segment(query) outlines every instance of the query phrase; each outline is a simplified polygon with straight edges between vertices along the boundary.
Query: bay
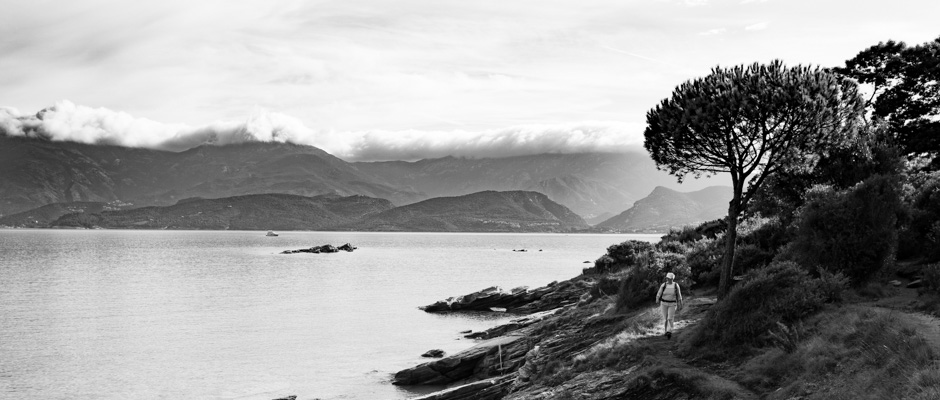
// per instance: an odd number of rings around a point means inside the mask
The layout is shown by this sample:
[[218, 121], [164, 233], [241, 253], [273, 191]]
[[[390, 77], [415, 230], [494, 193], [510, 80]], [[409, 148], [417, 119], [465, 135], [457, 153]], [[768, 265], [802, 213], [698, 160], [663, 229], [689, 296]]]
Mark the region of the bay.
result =
[[[538, 286], [576, 276], [610, 245], [631, 239], [657, 241], [660, 235], [610, 235], [329, 232], [282, 232], [280, 237], [266, 237], [260, 231], [0, 230], [0, 394], [3, 398], [98, 399], [138, 398], [267, 399], [297, 394], [299, 399], [405, 399], [422, 393], [420, 389], [399, 388], [388, 383], [394, 372], [426, 361], [419, 354], [437, 347], [451, 354], [474, 345], [458, 332], [483, 330], [509, 320], [504, 314], [427, 314], [416, 307], [488, 287]], [[359, 247], [354, 253], [282, 255], [283, 250], [349, 242]]]

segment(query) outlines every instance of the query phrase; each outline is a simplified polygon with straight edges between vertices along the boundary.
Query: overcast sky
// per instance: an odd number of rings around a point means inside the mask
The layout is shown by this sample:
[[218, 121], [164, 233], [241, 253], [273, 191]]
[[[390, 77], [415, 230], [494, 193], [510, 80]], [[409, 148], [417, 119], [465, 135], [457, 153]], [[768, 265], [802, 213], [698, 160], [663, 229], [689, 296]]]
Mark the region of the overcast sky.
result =
[[250, 137], [266, 140], [287, 140], [315, 145], [346, 159], [412, 159], [447, 155], [494, 156], [550, 151], [618, 150], [641, 144], [646, 112], [683, 81], [707, 74], [712, 67], [783, 59], [787, 64], [839, 65], [865, 48], [890, 38], [916, 45], [940, 37], [940, 0], [848, 1], [804, 0], [632, 0], [522, 1], [503, 0], [289, 1], [115, 0], [23, 1], [0, 0], [0, 124], [26, 123], [24, 117], [56, 104], [57, 113], [45, 127], [60, 138], [172, 149], [180, 149], [206, 141], [221, 143]]

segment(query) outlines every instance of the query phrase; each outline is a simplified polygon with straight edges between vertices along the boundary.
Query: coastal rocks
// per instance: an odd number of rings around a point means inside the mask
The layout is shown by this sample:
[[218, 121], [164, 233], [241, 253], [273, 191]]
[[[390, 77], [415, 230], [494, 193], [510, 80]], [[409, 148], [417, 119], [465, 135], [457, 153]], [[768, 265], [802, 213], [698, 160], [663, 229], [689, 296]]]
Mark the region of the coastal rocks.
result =
[[443, 357], [445, 353], [443, 350], [437, 349], [431, 349], [433, 350], [428, 350], [428, 351], [421, 355], [421, 357], [432, 358], [441, 358]]
[[449, 298], [420, 308], [427, 312], [460, 311], [490, 311], [494, 308], [501, 308], [509, 311], [513, 308], [527, 304], [539, 299], [552, 290], [547, 287], [531, 290], [524, 286], [515, 288], [508, 292], [498, 287], [492, 287], [462, 296]]
[[497, 337], [529, 326], [546, 318], [555, 314], [563, 308], [557, 308], [555, 309], [532, 314], [512, 320], [508, 323], [497, 326], [484, 331], [470, 333], [464, 336], [465, 338], [472, 339], [488, 339]]
[[560, 284], [553, 282], [546, 286], [535, 289], [530, 289], [524, 286], [512, 289], [508, 292], [498, 287], [492, 287], [462, 296], [450, 298], [419, 308], [427, 312], [472, 311], [491, 311], [504, 309], [510, 313], [527, 314], [545, 311], [564, 306], [576, 304], [584, 293], [592, 288], [595, 283], [592, 279], [577, 279], [573, 281], [566, 281]]
[[525, 332], [514, 332], [511, 334], [486, 341], [456, 354], [400, 371], [393, 376], [392, 383], [396, 385], [443, 385], [470, 379], [475, 380], [486, 379], [511, 372], [515, 370], [525, 362], [524, 358], [532, 344]]
[[281, 254], [311, 253], [317, 254], [322, 253], [336, 253], [340, 251], [344, 251], [351, 252], [358, 248], [348, 243], [346, 243], [338, 247], [328, 244], [323, 245], [319, 246], [314, 246], [310, 248], [294, 250], [286, 250], [280, 253]]
[[463, 385], [415, 398], [412, 400], [494, 400], [503, 398], [508, 392], [513, 382], [513, 375], [507, 375], [489, 379], [483, 380]]

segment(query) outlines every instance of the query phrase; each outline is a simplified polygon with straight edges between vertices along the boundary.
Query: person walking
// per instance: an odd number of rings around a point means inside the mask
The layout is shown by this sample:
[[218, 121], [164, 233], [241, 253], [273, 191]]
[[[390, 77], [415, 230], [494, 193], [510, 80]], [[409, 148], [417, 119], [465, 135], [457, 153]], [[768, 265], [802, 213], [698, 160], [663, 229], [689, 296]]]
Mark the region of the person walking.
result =
[[674, 317], [676, 312], [682, 305], [682, 297], [680, 288], [678, 283], [674, 282], [675, 276], [672, 272], [666, 273], [666, 282], [661, 285], [656, 298], [661, 310], [664, 320], [664, 335], [669, 339], [671, 339], [674, 322]]

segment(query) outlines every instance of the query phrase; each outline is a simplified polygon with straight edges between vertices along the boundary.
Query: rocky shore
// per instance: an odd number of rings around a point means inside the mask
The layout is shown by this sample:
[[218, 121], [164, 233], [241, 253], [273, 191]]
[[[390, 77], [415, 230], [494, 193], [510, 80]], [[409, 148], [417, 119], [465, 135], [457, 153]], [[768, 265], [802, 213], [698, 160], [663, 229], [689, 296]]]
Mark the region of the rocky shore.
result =
[[520, 371], [532, 368], [532, 361], [540, 352], [539, 343], [543, 342], [544, 332], [537, 330], [537, 325], [583, 302], [590, 301], [589, 293], [594, 284], [594, 280], [577, 278], [570, 281], [553, 282], [546, 286], [531, 290], [525, 286], [506, 291], [496, 287], [487, 288], [473, 293], [436, 302], [420, 308], [427, 312], [490, 311], [494, 309], [520, 315], [505, 324], [480, 332], [467, 332], [463, 337], [480, 340], [475, 346], [460, 352], [437, 359], [397, 372], [392, 379], [393, 384], [401, 386], [434, 385], [448, 385], [447, 389], [420, 397], [426, 400], [498, 399], [504, 397], [512, 385], [520, 379]]

